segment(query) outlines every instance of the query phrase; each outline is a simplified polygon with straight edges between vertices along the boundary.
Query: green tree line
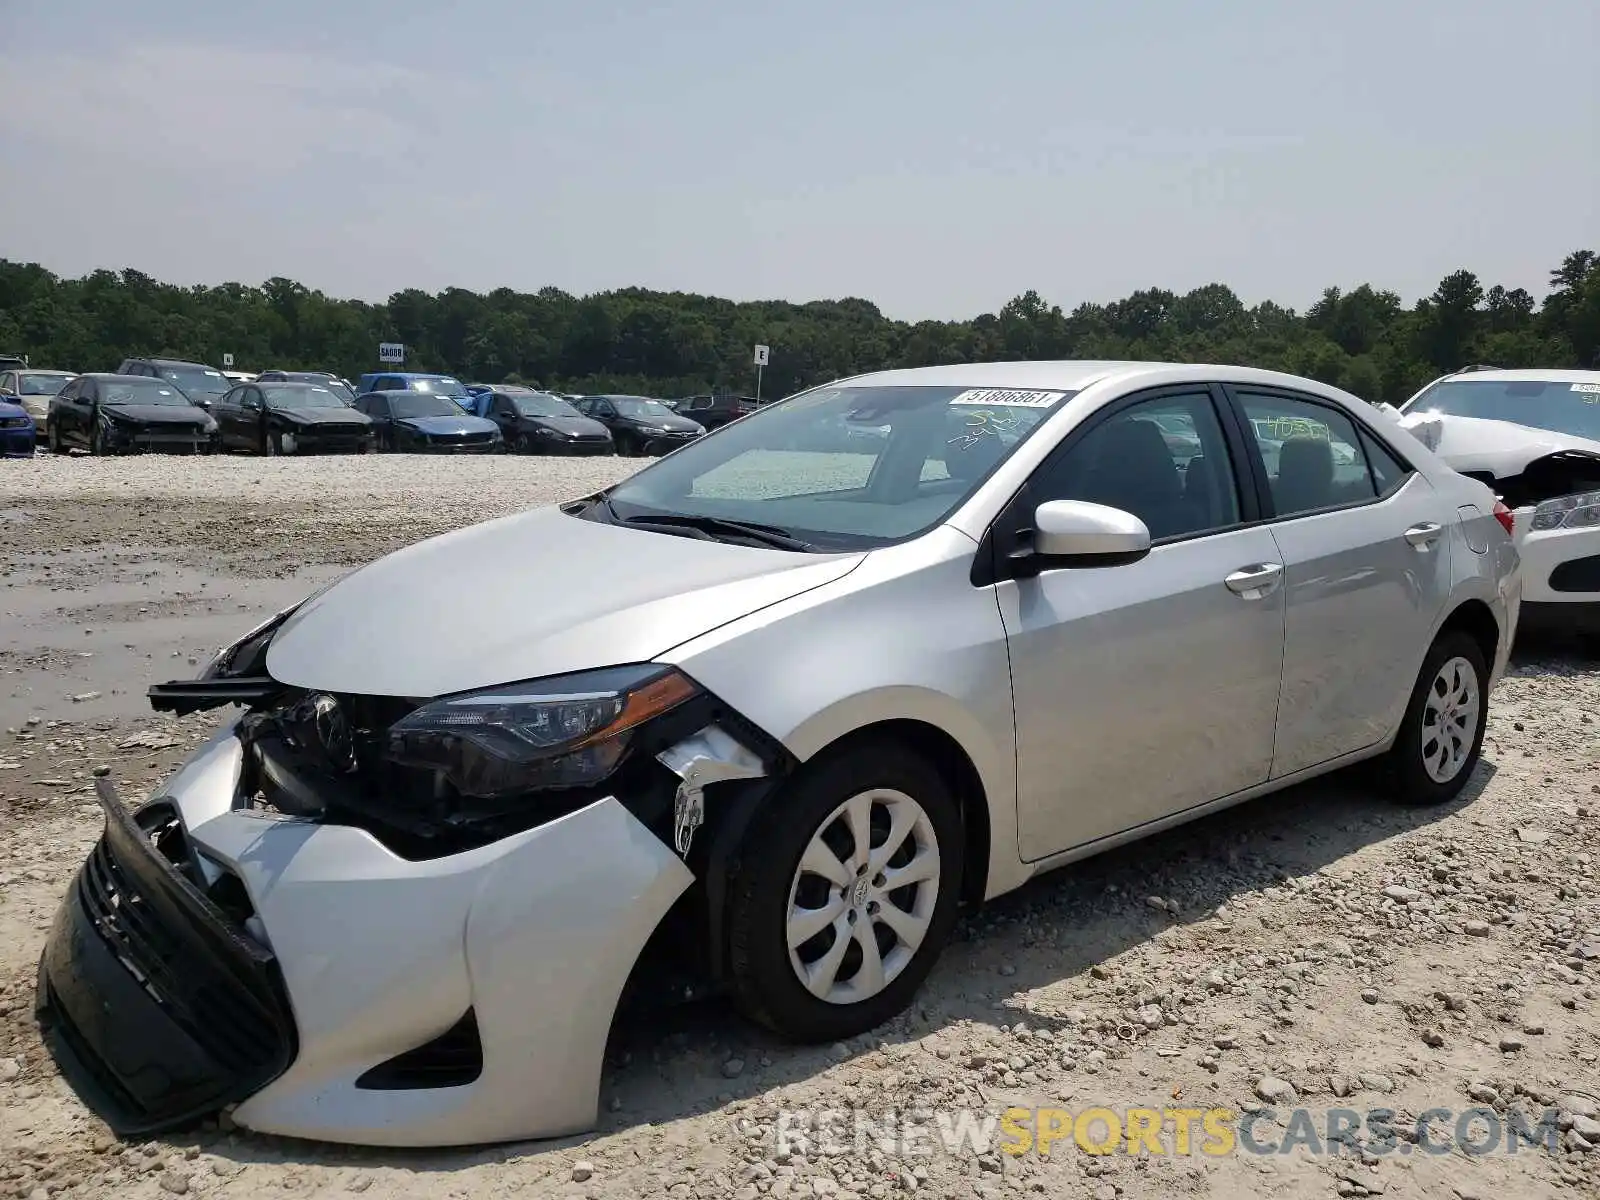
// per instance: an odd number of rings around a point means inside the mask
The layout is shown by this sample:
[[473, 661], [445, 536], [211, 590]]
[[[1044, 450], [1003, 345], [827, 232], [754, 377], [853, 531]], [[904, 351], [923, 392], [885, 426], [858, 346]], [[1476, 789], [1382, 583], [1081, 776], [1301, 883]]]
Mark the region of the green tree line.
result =
[[189, 287], [164, 284], [136, 270], [98, 270], [80, 278], [61, 278], [37, 264], [0, 260], [0, 352], [26, 353], [36, 366], [112, 371], [124, 356], [167, 356], [219, 364], [231, 352], [239, 369], [325, 369], [350, 377], [375, 369], [379, 341], [404, 342], [408, 369], [450, 373], [471, 381], [524, 380], [571, 391], [623, 390], [670, 397], [720, 387], [747, 393], [753, 385], [752, 348], [758, 342], [773, 347], [762, 393], [775, 397], [839, 377], [874, 369], [959, 362], [1060, 358], [1222, 362], [1278, 369], [1322, 380], [1374, 401], [1400, 402], [1430, 378], [1474, 361], [1507, 366], [1600, 366], [1600, 257], [1586, 249], [1568, 255], [1550, 274], [1549, 291], [1540, 301], [1522, 288], [1487, 287], [1467, 269], [1446, 276], [1431, 295], [1408, 308], [1397, 294], [1364, 283], [1347, 291], [1330, 287], [1304, 314], [1268, 301], [1247, 307], [1226, 284], [1213, 283], [1183, 294], [1153, 287], [1109, 303], [1082, 303], [1068, 312], [1029, 289], [994, 312], [956, 321], [900, 322], [863, 299], [746, 302], [633, 288], [578, 297], [551, 287], [535, 292], [404, 289], [380, 304], [334, 298], [280, 276], [255, 287], [237, 283]]

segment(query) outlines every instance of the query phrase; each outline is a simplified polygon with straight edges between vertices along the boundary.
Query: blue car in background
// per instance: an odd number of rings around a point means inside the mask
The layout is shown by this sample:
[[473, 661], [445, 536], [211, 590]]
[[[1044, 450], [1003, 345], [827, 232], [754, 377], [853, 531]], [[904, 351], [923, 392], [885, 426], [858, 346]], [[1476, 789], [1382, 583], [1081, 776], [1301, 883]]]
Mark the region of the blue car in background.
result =
[[377, 392], [408, 391], [447, 397], [464, 412], [475, 413], [475, 397], [464, 383], [452, 376], [438, 374], [403, 372], [375, 372], [362, 375], [356, 390], [359, 396]]
[[34, 419], [21, 404], [0, 400], [0, 458], [33, 458], [35, 453], [36, 431]]
[[498, 426], [493, 421], [467, 414], [450, 396], [413, 389], [388, 389], [368, 392], [358, 397], [354, 407], [372, 420], [378, 449], [391, 452], [462, 453], [496, 452], [503, 448], [503, 439]]

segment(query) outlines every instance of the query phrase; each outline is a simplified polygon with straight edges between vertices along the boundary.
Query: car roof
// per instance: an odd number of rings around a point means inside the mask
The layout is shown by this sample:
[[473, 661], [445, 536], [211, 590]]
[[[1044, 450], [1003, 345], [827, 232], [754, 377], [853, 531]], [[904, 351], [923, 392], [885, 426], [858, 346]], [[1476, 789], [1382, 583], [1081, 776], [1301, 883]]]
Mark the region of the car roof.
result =
[[208, 369], [213, 369], [208, 364], [196, 361], [165, 358], [135, 358], [128, 361], [177, 366], [185, 366], [202, 367]]
[[1481, 368], [1444, 376], [1434, 382], [1465, 380], [1486, 380], [1508, 382], [1545, 382], [1600, 383], [1600, 370], [1562, 369], [1511, 369]]
[[13, 368], [18, 374], [32, 374], [55, 375], [71, 378], [76, 377], [76, 373], [70, 371], [48, 368]]
[[132, 375], [115, 372], [93, 372], [85, 373], [78, 377], [99, 381], [126, 381], [133, 380], [172, 387], [172, 385], [163, 380], [158, 380], [142, 375]]
[[836, 381], [837, 386], [954, 386], [1079, 391], [1097, 383], [1113, 380], [1132, 380], [1144, 375], [1182, 374], [1184, 378], [1198, 381], [1227, 380], [1303, 388], [1313, 381], [1280, 372], [1217, 364], [1189, 364], [1158, 361], [1115, 360], [1063, 360], [974, 363], [895, 369], [869, 373]]

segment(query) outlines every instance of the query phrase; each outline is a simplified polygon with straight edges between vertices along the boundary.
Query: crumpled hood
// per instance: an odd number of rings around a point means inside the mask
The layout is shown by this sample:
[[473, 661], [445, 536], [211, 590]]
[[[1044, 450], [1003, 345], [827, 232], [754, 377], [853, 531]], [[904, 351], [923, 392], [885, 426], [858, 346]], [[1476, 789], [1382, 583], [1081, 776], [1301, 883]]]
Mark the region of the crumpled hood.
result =
[[462, 529], [415, 544], [361, 568], [308, 601], [284, 623], [270, 645], [266, 666], [273, 678], [296, 687], [418, 699], [575, 671], [644, 661], [749, 613], [842, 577], [862, 561], [864, 553], [815, 555], [719, 543], [581, 520], [548, 507]]
[[328, 408], [300, 409], [285, 408], [272, 410], [274, 414], [301, 425], [334, 424], [348, 426], [368, 426], [372, 422], [367, 415], [349, 407]]
[[606, 426], [590, 418], [579, 416], [533, 416], [522, 418], [522, 421], [536, 428], [541, 426], [555, 431], [565, 436], [572, 437], [587, 436], [592, 438], [609, 434]]
[[470, 416], [464, 412], [459, 416], [446, 415], [412, 418], [399, 418], [398, 422], [432, 435], [443, 434], [479, 433], [494, 431], [498, 427], [486, 419]]
[[107, 404], [103, 408], [111, 416], [138, 423], [152, 424], [205, 426], [208, 415], [202, 410], [191, 405], [163, 405]]
[[1499, 480], [1519, 475], [1533, 461], [1561, 451], [1578, 451], [1600, 454], [1600, 441], [1525, 426], [1513, 422], [1426, 412], [1413, 412], [1401, 416], [1401, 425], [1457, 472], [1487, 472]]

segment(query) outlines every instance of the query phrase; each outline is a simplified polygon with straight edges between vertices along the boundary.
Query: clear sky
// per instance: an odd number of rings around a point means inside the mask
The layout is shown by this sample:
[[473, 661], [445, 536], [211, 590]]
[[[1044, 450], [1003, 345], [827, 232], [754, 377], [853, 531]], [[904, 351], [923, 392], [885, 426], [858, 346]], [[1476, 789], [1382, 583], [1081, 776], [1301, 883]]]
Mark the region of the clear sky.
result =
[[0, 0], [0, 257], [38, 261], [63, 274], [129, 266], [181, 284], [288, 276], [336, 295], [380, 300], [401, 287], [590, 291], [634, 285], [751, 299], [867, 297], [898, 318], [966, 318], [1029, 288], [1066, 307], [1155, 285], [1181, 290], [1221, 280], [1245, 297], [1304, 308], [1327, 286], [1372, 282], [1414, 301], [1457, 267], [1543, 296], [1548, 272], [1567, 251], [1600, 244], [1600, 0], [921, 0], [893, 5], [872, 0], [661, 0]]

